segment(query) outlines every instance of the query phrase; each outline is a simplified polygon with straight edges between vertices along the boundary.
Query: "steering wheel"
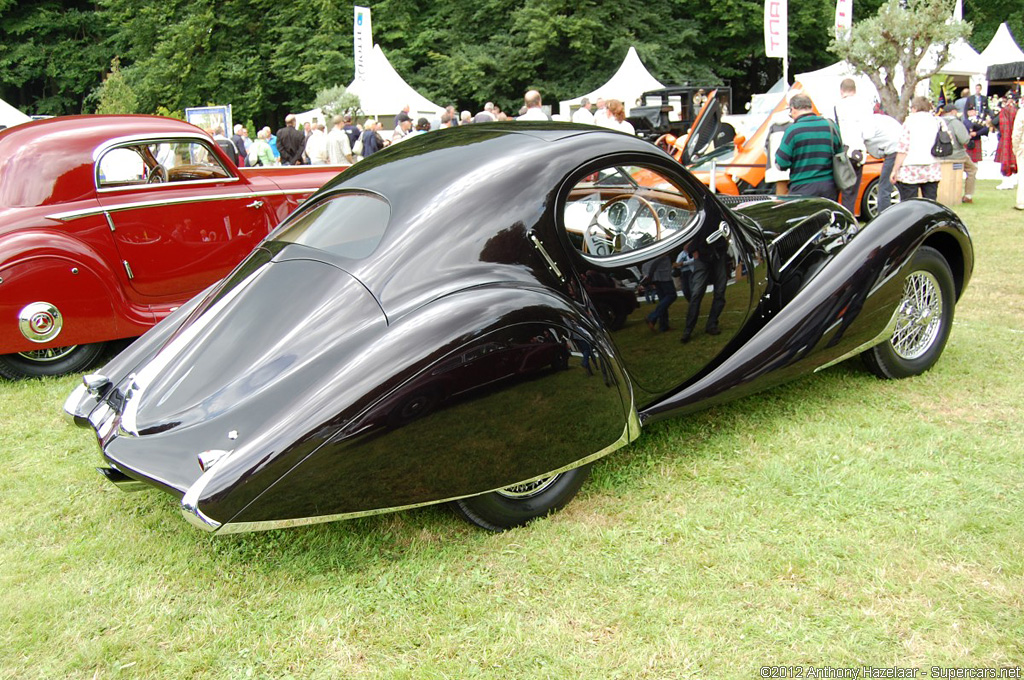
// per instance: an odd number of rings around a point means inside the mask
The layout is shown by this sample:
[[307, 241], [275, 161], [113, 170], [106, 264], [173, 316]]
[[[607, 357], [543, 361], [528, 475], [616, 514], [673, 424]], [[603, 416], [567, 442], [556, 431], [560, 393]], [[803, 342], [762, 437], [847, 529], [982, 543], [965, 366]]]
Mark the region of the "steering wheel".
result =
[[150, 169], [147, 175], [147, 183], [163, 183], [168, 181], [168, 176], [167, 171], [163, 166], [158, 164]]
[[631, 215], [627, 224], [623, 227], [615, 227], [618, 231], [612, 239], [615, 243], [615, 251], [620, 251], [622, 247], [622, 242], [635, 226], [642, 208], [646, 208], [653, 218], [656, 230], [656, 240], [661, 240], [662, 227], [656, 211], [652, 204], [646, 199], [636, 194], [621, 194], [613, 197], [603, 204], [590, 223], [587, 228], [587, 233], [591, 232], [592, 228], [596, 226], [606, 232], [610, 231], [598, 223], [599, 217], [611, 208], [611, 206], [619, 202], [626, 202], [632, 198], [640, 203], [640, 207]]

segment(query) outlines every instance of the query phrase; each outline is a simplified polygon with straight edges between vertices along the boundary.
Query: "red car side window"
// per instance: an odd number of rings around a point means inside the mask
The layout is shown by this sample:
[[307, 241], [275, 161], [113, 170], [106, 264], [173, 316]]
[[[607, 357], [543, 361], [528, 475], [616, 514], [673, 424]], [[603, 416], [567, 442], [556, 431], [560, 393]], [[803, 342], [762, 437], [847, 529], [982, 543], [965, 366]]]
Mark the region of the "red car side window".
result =
[[139, 185], [225, 179], [231, 178], [231, 174], [208, 145], [196, 140], [168, 140], [166, 141], [136, 142], [117, 147], [106, 152], [99, 161], [97, 167], [97, 187], [101, 189], [129, 187]]

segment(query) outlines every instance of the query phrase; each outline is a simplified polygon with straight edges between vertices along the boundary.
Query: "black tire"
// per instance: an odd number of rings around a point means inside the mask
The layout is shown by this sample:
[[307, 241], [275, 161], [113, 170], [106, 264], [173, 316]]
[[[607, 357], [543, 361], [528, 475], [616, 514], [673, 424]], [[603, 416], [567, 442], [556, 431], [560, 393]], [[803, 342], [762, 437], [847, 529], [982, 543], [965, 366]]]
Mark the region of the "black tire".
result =
[[537, 518], [545, 516], [564, 507], [576, 494], [589, 475], [589, 464], [539, 480], [468, 498], [455, 501], [451, 504], [456, 512], [467, 521], [489, 531], [497, 532], [523, 525]]
[[953, 278], [948, 262], [935, 250], [926, 246], [920, 248], [913, 257], [909, 274], [905, 280], [903, 297], [899, 303], [897, 325], [892, 338], [864, 352], [862, 358], [869, 369], [881, 378], [893, 379], [919, 375], [933, 366], [942, 354], [952, 326], [955, 306], [955, 295]]
[[9, 379], [18, 379], [57, 376], [83, 371], [92, 366], [104, 351], [107, 343], [92, 343], [12, 354], [0, 355], [0, 376]]

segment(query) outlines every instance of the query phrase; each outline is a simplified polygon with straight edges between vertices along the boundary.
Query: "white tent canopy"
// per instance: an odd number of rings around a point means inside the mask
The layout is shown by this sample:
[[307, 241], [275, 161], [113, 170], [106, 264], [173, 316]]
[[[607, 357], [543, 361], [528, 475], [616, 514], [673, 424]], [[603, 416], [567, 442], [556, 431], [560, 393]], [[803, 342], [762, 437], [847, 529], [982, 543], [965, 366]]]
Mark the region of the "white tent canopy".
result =
[[356, 79], [347, 87], [348, 91], [359, 96], [361, 111], [370, 116], [394, 116], [406, 105], [410, 105], [410, 116], [415, 119], [419, 115], [433, 117], [444, 111], [443, 107], [438, 106], [416, 91], [397, 73], [384, 54], [379, 45], [375, 44], [369, 58], [364, 79]]
[[[974, 85], [979, 84], [985, 86], [987, 65], [979, 54], [962, 38], [958, 39], [950, 44], [947, 63], [936, 72], [940, 75], [967, 77], [969, 87], [973, 89]], [[921, 63], [928, 68], [933, 68], [938, 58], [938, 49], [933, 45], [926, 53]], [[919, 94], [927, 94], [927, 88], [919, 84], [917, 90]]]
[[986, 67], [990, 65], [1024, 61], [1024, 53], [1014, 40], [1005, 22], [1000, 25], [992, 39], [979, 56]]
[[856, 74], [853, 65], [845, 61], [841, 61], [816, 71], [798, 74], [794, 75], [794, 82], [802, 85], [805, 93], [811, 98], [820, 113], [829, 118], [834, 118], [833, 111], [840, 98], [840, 84], [844, 78], [852, 78], [856, 84], [858, 98], [869, 104], [879, 98], [877, 89], [868, 77], [862, 74]]
[[616, 72], [604, 85], [585, 95], [572, 99], [560, 102], [559, 113], [568, 119], [573, 107], [578, 107], [581, 100], [586, 96], [592, 103], [598, 98], [608, 99], [613, 98], [622, 101], [628, 114], [629, 110], [636, 104], [636, 100], [645, 92], [651, 90], [660, 89], [665, 86], [651, 75], [641, 61], [634, 46], [630, 46], [624, 59]]
[[[856, 75], [853, 65], [845, 61], [840, 61], [828, 67], [812, 72], [797, 74], [794, 78], [795, 82], [801, 83], [820, 111], [824, 113], [831, 112], [839, 98], [839, 83], [846, 77], [853, 78], [856, 83], [858, 96], [869, 102], [879, 99], [877, 88], [865, 74]], [[971, 86], [980, 83], [984, 85], [986, 68], [982, 56], [978, 55], [964, 40], [958, 40], [950, 45], [950, 59], [944, 67], [938, 71], [941, 75], [968, 76]], [[927, 95], [929, 86], [928, 79], [917, 83], [916, 93]], [[897, 89], [901, 88], [903, 80], [901, 72], [897, 71], [895, 82]], [[937, 51], [932, 51], [932, 64], [937, 57]]]
[[30, 121], [30, 117], [4, 101], [0, 99], [0, 124], [8, 127]]
[[[938, 72], [939, 74], [954, 75], [964, 75], [972, 77], [983, 76], [987, 66], [978, 53], [963, 38], [959, 38], [949, 46], [949, 57], [947, 62]], [[934, 48], [928, 51], [932, 59], [931, 64], [934, 64], [938, 52]]]

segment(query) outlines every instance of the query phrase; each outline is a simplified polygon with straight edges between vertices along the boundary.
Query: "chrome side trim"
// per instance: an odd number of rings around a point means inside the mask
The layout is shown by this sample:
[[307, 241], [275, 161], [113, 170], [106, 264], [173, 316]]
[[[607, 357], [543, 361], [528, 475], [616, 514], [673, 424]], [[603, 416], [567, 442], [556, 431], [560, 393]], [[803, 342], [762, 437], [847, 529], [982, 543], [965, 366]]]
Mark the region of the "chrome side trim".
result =
[[[230, 522], [221, 524], [203, 514], [196, 506], [199, 494], [206, 483], [204, 474], [188, 491], [182, 501], [182, 513], [189, 522], [202, 529], [222, 535], [252, 532], [296, 527], [408, 510], [452, 501], [481, 494], [463, 495], [421, 503], [330, 515], [289, 519], [248, 522]], [[623, 431], [619, 438], [608, 446], [582, 459], [562, 467], [516, 483], [524, 484], [588, 464], [625, 446], [640, 437], [641, 423], [634, 403], [632, 403]], [[500, 490], [492, 489], [488, 493]], [[216, 470], [216, 465], [211, 472]]]
[[815, 373], [842, 362], [892, 338], [896, 328], [900, 308], [898, 305], [892, 316], [892, 317], [882, 332], [867, 342], [861, 345], [839, 357], [814, 369]]
[[317, 192], [317, 187], [292, 190], [271, 190], [258, 192], [246, 191], [227, 194], [182, 197], [170, 199], [165, 198], [131, 203], [126, 203], [54, 213], [47, 215], [47, 219], [64, 222], [104, 213], [125, 211], [134, 209], [193, 203], [272, 196], [286, 196]]

